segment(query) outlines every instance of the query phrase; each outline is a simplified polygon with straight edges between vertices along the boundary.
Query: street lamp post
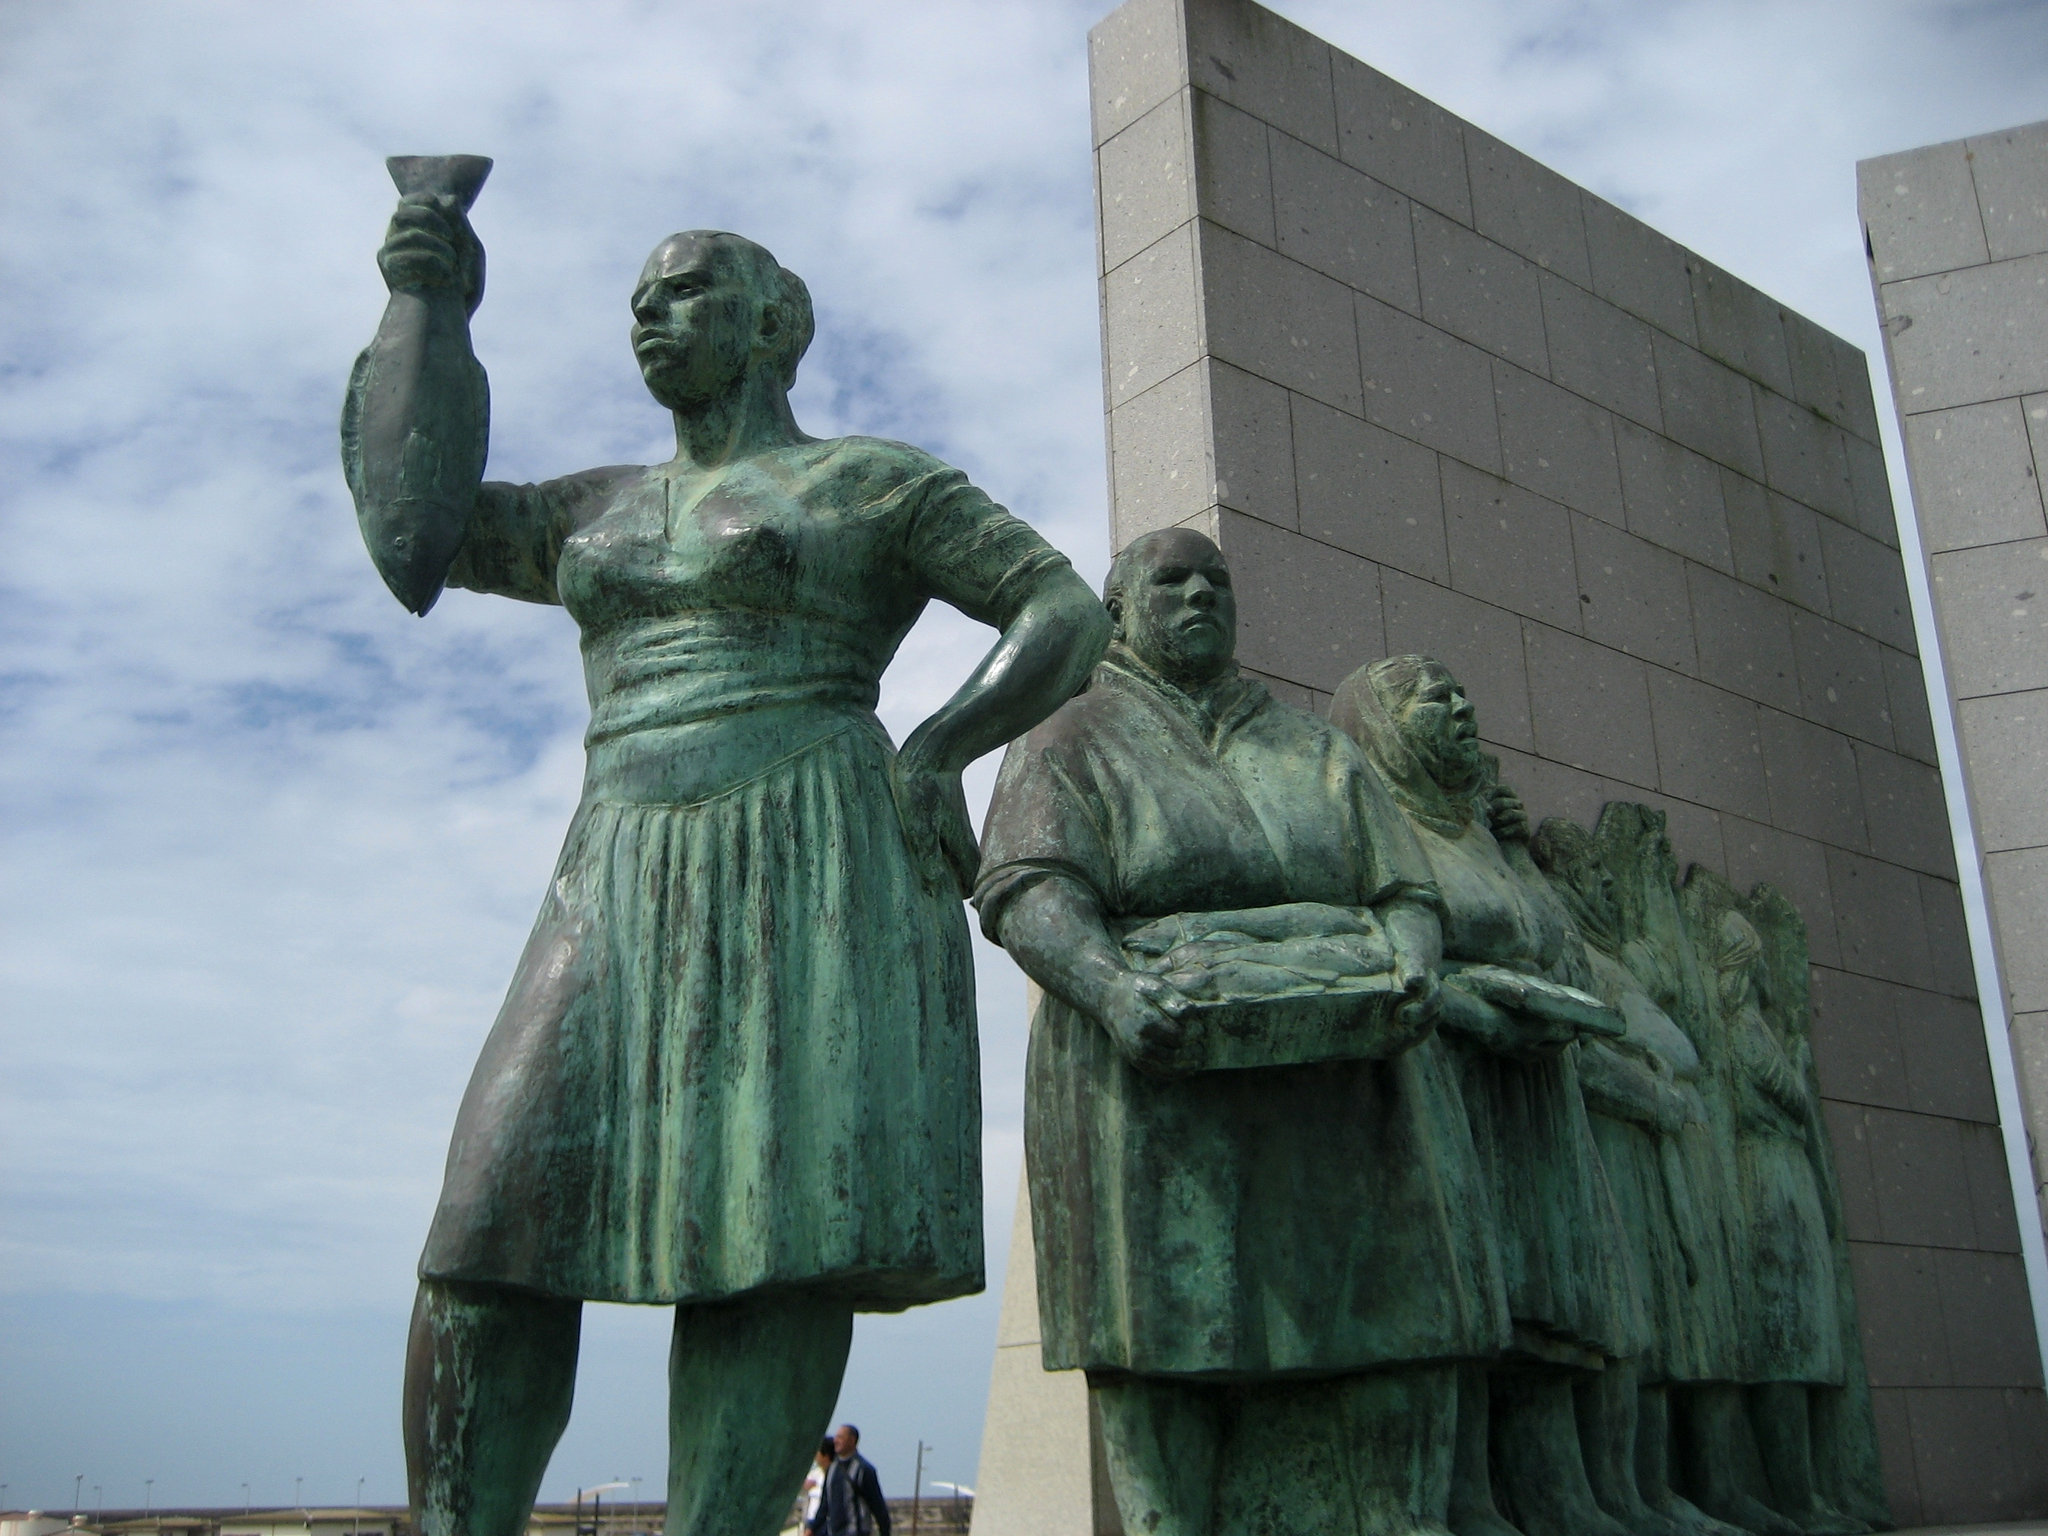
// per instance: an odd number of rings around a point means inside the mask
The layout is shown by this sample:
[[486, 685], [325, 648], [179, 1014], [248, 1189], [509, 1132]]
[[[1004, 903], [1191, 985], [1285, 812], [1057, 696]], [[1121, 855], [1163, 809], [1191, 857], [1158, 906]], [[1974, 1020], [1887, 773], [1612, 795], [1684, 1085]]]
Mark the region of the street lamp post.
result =
[[74, 1482], [74, 1507], [72, 1513], [75, 1520], [80, 1511], [83, 1479], [84, 1474], [76, 1474]]
[[253, 1505], [250, 1484], [246, 1481], [240, 1484], [245, 1495], [245, 1520], [253, 1513]]
[[363, 1488], [366, 1478], [359, 1477], [356, 1487], [356, 1498], [352, 1529], [356, 1536], [360, 1536], [360, 1518]]
[[145, 1479], [146, 1496], [145, 1507], [145, 1513], [146, 1519], [153, 1514], [153, 1486], [154, 1478]]
[[602, 1492], [618, 1489], [631, 1489], [628, 1480], [616, 1480], [577, 1491], [575, 1528], [577, 1536], [584, 1536], [585, 1529], [582, 1519], [582, 1504], [585, 1497], [593, 1497], [592, 1518], [588, 1531], [590, 1536], [596, 1536], [601, 1529], [602, 1511]]
[[299, 1508], [303, 1514], [305, 1512], [301, 1495], [302, 1484], [303, 1480], [302, 1476], [294, 1476], [294, 1507]]
[[96, 1511], [95, 1524], [104, 1525], [104, 1503], [102, 1486], [95, 1484], [95, 1499]]

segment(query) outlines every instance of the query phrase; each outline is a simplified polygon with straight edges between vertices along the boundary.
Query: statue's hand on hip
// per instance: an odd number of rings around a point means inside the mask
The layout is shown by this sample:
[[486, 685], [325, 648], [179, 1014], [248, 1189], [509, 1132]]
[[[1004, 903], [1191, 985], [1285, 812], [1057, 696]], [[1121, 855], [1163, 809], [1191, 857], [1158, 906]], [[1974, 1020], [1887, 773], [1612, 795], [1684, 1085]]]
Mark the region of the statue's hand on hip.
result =
[[963, 898], [971, 895], [980, 864], [979, 848], [967, 808], [960, 772], [926, 767], [912, 746], [897, 757], [892, 785], [899, 815], [910, 851], [929, 889], [938, 894], [950, 890]]

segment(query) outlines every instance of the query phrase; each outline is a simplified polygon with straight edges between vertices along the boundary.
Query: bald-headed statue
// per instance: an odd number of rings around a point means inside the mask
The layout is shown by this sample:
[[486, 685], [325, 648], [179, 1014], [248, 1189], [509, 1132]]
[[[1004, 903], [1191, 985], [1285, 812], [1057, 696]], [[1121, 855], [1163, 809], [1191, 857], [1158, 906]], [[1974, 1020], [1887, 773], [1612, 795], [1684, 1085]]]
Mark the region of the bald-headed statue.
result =
[[1451, 1063], [1436, 1038], [1441, 901], [1413, 832], [1352, 741], [1237, 671], [1232, 576], [1217, 546], [1193, 530], [1170, 529], [1142, 536], [1116, 558], [1105, 593], [1117, 637], [1088, 688], [1009, 748], [990, 809], [975, 900], [985, 929], [1045, 991], [1032, 1027], [1027, 1068], [1026, 1139], [1045, 1366], [1086, 1370], [1125, 1531], [1167, 1536], [1294, 1528], [1363, 1536], [1442, 1536], [1450, 1491], [1458, 1362], [1492, 1357], [1506, 1341], [1508, 1322], [1472, 1144]]
[[[531, 937], [457, 1116], [441, 1199], [425, 1247], [406, 1367], [404, 1417], [412, 1506], [423, 1536], [519, 1536], [569, 1410], [584, 1300], [672, 1305], [669, 1536], [765, 1536], [779, 1527], [836, 1401], [856, 1311], [890, 1311], [981, 1290], [983, 1274], [977, 1042], [964, 893], [977, 857], [959, 781], [963, 766], [1041, 721], [1084, 682], [1108, 639], [1109, 619], [1060, 554], [949, 467], [911, 446], [868, 438], [811, 439], [796, 425], [786, 396], [814, 325], [806, 286], [756, 243], [719, 231], [676, 234], [656, 247], [632, 292], [632, 345], [648, 390], [674, 417], [677, 453], [662, 465], [603, 467], [528, 486], [481, 481], [489, 406], [467, 332], [483, 269], [463, 197], [425, 187], [403, 197], [378, 260], [393, 295], [382, 330], [356, 367], [343, 424], [344, 465], [373, 554], [400, 599], [423, 613], [444, 585], [565, 607], [580, 627], [591, 708], [585, 789]], [[1002, 638], [958, 692], [897, 751], [874, 715], [881, 672], [932, 597], [1000, 630]]]

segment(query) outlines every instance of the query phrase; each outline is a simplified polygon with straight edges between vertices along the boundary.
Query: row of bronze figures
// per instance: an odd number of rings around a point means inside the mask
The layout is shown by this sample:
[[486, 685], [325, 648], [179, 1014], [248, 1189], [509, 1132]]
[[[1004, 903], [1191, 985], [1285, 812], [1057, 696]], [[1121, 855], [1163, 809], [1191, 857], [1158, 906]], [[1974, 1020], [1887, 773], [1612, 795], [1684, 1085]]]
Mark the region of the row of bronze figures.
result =
[[[1679, 874], [1660, 810], [1614, 802], [1591, 831], [1559, 818], [1536, 827], [1478, 746], [1474, 709], [1449, 671], [1427, 657], [1395, 656], [1359, 670], [1335, 694], [1329, 724], [1281, 704], [1231, 665], [1235, 604], [1223, 556], [1201, 535], [1174, 529], [1142, 538], [1119, 557], [1106, 594], [1117, 636], [1090, 689], [1011, 747], [991, 808], [977, 897], [985, 926], [1047, 991], [1032, 1037], [1026, 1119], [1047, 1366], [1087, 1369], [1126, 1531], [1450, 1528], [1461, 1536], [1706, 1536], [1856, 1533], [1885, 1519], [1835, 1180], [1813, 1075], [1805, 929], [1795, 908], [1769, 885], [1743, 897], [1709, 868]], [[1442, 934], [1419, 979], [1410, 960]]]
[[[1213, 543], [1185, 530], [1146, 535], [1117, 558], [1102, 602], [1038, 534], [932, 456], [898, 443], [802, 434], [786, 397], [815, 324], [808, 290], [759, 245], [720, 231], [672, 235], [651, 255], [631, 295], [635, 361], [676, 428], [676, 457], [518, 486], [483, 481], [490, 395], [467, 328], [483, 290], [483, 251], [466, 216], [489, 162], [443, 156], [390, 162], [403, 196], [378, 259], [391, 301], [349, 384], [341, 447], [365, 542], [394, 595], [423, 614], [446, 586], [565, 607], [580, 627], [592, 710], [584, 793], [522, 959], [458, 1113], [408, 1342], [403, 1419], [411, 1501], [424, 1536], [520, 1536], [571, 1403], [583, 1301], [672, 1305], [668, 1536], [775, 1530], [834, 1406], [857, 1311], [894, 1311], [983, 1288], [980, 1129], [971, 952], [960, 896], [1046, 992], [1027, 1058], [1027, 1139], [1047, 1365], [1087, 1370], [1125, 1529], [1150, 1536], [1325, 1530], [1387, 1536], [1710, 1536], [1851, 1532], [1883, 1517], [1835, 1195], [1811, 1081], [1802, 928], [1783, 898], [1676, 871], [1656, 813], [1611, 806], [1594, 832], [1528, 817], [1491, 775], [1456, 681], [1418, 657], [1384, 660], [1347, 683], [1325, 723], [1237, 673], [1230, 573]], [[1003, 632], [969, 680], [896, 751], [874, 716], [882, 669], [933, 597]], [[960, 784], [964, 766], [1011, 742], [979, 850]]]

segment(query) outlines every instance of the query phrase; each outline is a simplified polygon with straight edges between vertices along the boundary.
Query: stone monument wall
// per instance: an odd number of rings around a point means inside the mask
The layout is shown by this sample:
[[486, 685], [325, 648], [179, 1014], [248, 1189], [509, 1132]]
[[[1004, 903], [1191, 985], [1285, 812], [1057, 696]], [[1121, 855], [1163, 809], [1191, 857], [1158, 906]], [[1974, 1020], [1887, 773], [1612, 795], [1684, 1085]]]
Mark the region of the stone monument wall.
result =
[[1865, 360], [1858, 350], [1470, 124], [1245, 0], [1130, 0], [1091, 36], [1113, 544], [1171, 523], [1200, 527], [1223, 546], [1240, 584], [1240, 657], [1282, 696], [1313, 709], [1362, 661], [1409, 650], [1443, 657], [1472, 691], [1484, 736], [1535, 813], [1592, 822], [1607, 799], [1664, 808], [1681, 859], [1785, 890], [1811, 925], [1818, 1063], [1841, 1176], [1888, 1487], [1900, 1524], [2048, 1514], [2048, 1413], [1934, 744]]
[[1970, 807], [1975, 859], [1988, 902], [1991, 944], [2009, 1018], [2007, 1092], [2032, 1131], [2033, 1157], [2027, 1173], [2040, 1211], [2048, 1184], [2048, 969], [2040, 936], [2048, 932], [2048, 610], [2048, 524], [2041, 486], [2048, 469], [2048, 122], [1866, 161], [1859, 168], [1861, 213], [1913, 489], [1914, 508]]

